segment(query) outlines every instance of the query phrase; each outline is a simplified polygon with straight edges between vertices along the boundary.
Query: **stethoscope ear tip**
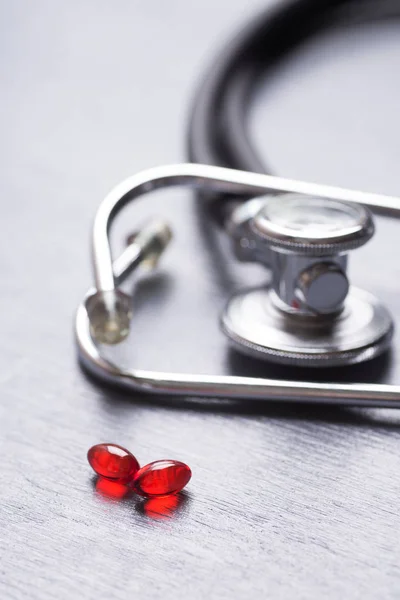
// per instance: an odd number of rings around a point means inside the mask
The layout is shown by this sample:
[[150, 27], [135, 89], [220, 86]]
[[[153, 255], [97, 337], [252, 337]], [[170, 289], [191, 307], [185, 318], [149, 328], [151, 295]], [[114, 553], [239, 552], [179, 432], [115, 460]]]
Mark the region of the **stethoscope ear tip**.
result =
[[85, 300], [85, 305], [90, 325], [90, 333], [96, 343], [111, 345], [120, 343], [128, 337], [132, 315], [130, 296], [114, 285], [120, 285], [129, 274], [140, 265], [150, 269], [155, 268], [162, 254], [169, 244], [173, 235], [170, 226], [163, 219], [153, 219], [138, 231], [130, 235], [127, 239], [127, 247], [120, 257], [113, 264], [113, 270], [114, 288], [105, 290], [90, 291]]
[[86, 297], [85, 304], [90, 324], [90, 332], [96, 343], [112, 345], [120, 343], [129, 335], [130, 325], [132, 314], [130, 297], [119, 289], [105, 291], [98, 291], [91, 293]]

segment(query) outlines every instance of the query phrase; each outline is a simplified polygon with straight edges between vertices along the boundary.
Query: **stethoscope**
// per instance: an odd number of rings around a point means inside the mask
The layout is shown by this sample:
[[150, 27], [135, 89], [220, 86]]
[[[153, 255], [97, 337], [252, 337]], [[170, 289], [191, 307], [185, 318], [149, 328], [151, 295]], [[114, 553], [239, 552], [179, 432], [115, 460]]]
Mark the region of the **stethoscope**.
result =
[[[238, 293], [229, 299], [221, 316], [221, 329], [232, 346], [241, 353], [277, 363], [310, 367], [351, 365], [372, 359], [388, 349], [393, 335], [393, 321], [386, 307], [369, 292], [350, 286], [347, 274], [348, 253], [368, 242], [374, 233], [373, 211], [400, 218], [400, 198], [371, 194], [217, 166], [192, 163], [155, 168], [128, 178], [111, 191], [100, 205], [93, 225], [92, 244], [94, 283], [76, 313], [76, 335], [80, 359], [85, 368], [101, 380], [136, 391], [174, 395], [311, 402], [373, 406], [400, 407], [400, 386], [364, 383], [345, 384], [296, 381], [243, 377], [153, 372], [127, 368], [111, 360], [105, 351], [105, 345], [119, 344], [127, 338], [132, 317], [131, 297], [120, 289], [124, 281], [141, 263], [156, 264], [172, 237], [168, 224], [161, 220], [153, 221], [130, 237], [124, 252], [114, 261], [110, 250], [109, 234], [113, 221], [127, 203], [152, 191], [173, 186], [189, 187], [209, 196], [224, 195], [218, 206], [224, 208], [223, 225], [232, 242], [232, 250], [238, 260], [261, 263], [272, 271], [271, 284]], [[259, 40], [267, 31], [276, 35], [296, 18], [316, 22], [326, 18], [326, 11], [346, 3], [342, 1], [318, 2], [301, 0], [289, 4], [275, 13], [268, 13], [245, 31], [217, 66], [195, 105], [190, 133], [190, 156], [204, 158], [208, 162], [238, 164], [240, 152], [249, 160], [255, 153], [243, 151], [243, 140], [230, 146], [218, 118], [226, 99], [231, 100], [233, 94], [225, 94], [236, 77], [253, 70], [241, 71], [241, 62], [248, 60], [247, 52], [260, 54]], [[244, 102], [243, 87], [236, 85], [235, 89]], [[249, 87], [255, 73], [244, 85]]]

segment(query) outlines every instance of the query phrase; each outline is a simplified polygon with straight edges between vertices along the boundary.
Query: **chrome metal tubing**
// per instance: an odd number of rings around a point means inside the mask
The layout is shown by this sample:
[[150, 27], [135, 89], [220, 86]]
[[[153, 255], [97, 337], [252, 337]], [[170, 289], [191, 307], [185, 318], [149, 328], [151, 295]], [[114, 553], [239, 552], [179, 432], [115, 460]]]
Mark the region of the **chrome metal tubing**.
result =
[[161, 188], [174, 186], [189, 187], [207, 192], [224, 193], [234, 195], [257, 196], [268, 193], [285, 193], [289, 192], [329, 198], [362, 204], [369, 207], [375, 212], [391, 216], [400, 217], [400, 198], [363, 192], [272, 176], [205, 165], [191, 164], [182, 164], [158, 167], [144, 171], [126, 179], [114, 188], [105, 198], [99, 208], [94, 223], [92, 241], [93, 264], [96, 287], [98, 291], [106, 291], [115, 289], [111, 251], [108, 236], [110, 227], [115, 217], [127, 203], [147, 193]]
[[100, 380], [137, 393], [149, 393], [164, 394], [176, 396], [245, 399], [268, 401], [297, 401], [301, 402], [376, 407], [400, 408], [400, 386], [373, 384], [348, 384], [303, 382], [228, 376], [191, 375], [178, 373], [168, 373], [121, 368], [109, 360], [104, 358], [90, 335], [88, 317], [85, 307], [82, 303], [78, 309], [76, 319], [76, 334], [80, 358], [84, 367]]
[[[85, 367], [95, 376], [101, 380], [138, 392], [191, 396], [300, 402], [400, 408], [400, 386], [365, 383], [344, 384], [307, 382], [230, 376], [214, 376], [156, 372], [122, 368], [102, 356], [100, 349], [91, 335], [89, 320], [84, 300], [78, 308], [76, 318], [76, 337], [80, 359]], [[396, 217], [400, 217], [400, 199], [327, 186], [208, 166], [186, 164], [151, 169], [129, 178], [117, 186], [103, 201], [96, 216], [93, 232], [93, 263], [97, 291], [115, 290], [116, 283], [120, 284], [132, 269], [131, 261], [137, 261], [137, 256], [130, 248], [113, 265], [108, 235], [114, 217], [126, 203], [150, 191], [166, 186], [183, 185], [210, 191], [251, 196], [261, 195], [267, 192], [295, 192], [359, 203], [368, 206], [374, 211]]]

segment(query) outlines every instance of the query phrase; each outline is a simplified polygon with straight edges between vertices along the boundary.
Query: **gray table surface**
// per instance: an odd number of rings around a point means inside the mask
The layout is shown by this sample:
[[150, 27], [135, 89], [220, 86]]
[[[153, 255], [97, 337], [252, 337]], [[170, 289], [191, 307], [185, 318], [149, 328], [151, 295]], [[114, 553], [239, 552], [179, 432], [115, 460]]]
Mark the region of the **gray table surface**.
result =
[[[400, 546], [399, 507], [400, 483], [400, 413], [396, 411], [230, 403], [166, 402], [149, 397], [129, 397], [89, 381], [77, 365], [72, 330], [73, 312], [90, 282], [89, 231], [99, 201], [117, 181], [145, 167], [182, 161], [188, 106], [199, 77], [226, 37], [266, 2], [233, 0], [171, 1], [0, 1], [1, 237], [0, 351], [1, 373], [0, 598], [8, 599], [189, 598], [193, 599], [336, 598], [388, 599], [400, 597]], [[399, 162], [400, 38], [398, 24], [380, 24], [333, 33], [317, 39], [288, 61], [259, 94], [250, 122], [256, 141], [277, 172], [286, 176], [400, 195]], [[155, 195], [153, 199], [128, 209], [115, 230], [115, 247], [120, 249], [122, 236], [151, 214], [168, 215], [177, 235], [157, 273], [143, 277], [135, 292], [137, 316], [133, 338], [126, 357], [139, 367], [200, 372], [307, 376], [258, 364], [230, 352], [217, 324], [218, 314], [231, 291], [266, 278], [261, 269], [236, 265], [223, 240], [207, 246], [211, 226], [200, 222], [192, 194], [180, 190]], [[135, 499], [109, 500], [96, 489], [85, 455], [90, 445], [107, 439], [130, 447], [142, 463], [161, 458], [178, 458], [194, 469], [185, 500], [166, 518], [157, 517]], [[375, 239], [351, 258], [353, 282], [376, 293], [400, 320], [398, 223], [379, 217]], [[400, 382], [399, 333], [390, 355], [368, 366], [332, 372], [333, 378]]]

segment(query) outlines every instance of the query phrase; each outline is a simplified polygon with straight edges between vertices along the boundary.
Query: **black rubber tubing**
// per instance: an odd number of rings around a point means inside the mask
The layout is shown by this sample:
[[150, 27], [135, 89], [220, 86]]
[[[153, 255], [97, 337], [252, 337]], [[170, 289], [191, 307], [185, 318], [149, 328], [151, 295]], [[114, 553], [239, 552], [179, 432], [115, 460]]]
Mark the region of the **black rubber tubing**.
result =
[[[252, 94], [256, 84], [272, 75], [280, 60], [287, 56], [306, 40], [320, 31], [339, 24], [349, 24], [400, 16], [400, 0], [289, 0], [265, 11], [248, 24], [231, 40], [214, 60], [211, 68], [202, 81], [196, 93], [189, 121], [187, 144], [188, 157], [190, 161], [258, 172], [271, 173], [269, 169], [257, 152], [248, 134], [247, 119]], [[218, 220], [224, 217], [217, 214]]]

